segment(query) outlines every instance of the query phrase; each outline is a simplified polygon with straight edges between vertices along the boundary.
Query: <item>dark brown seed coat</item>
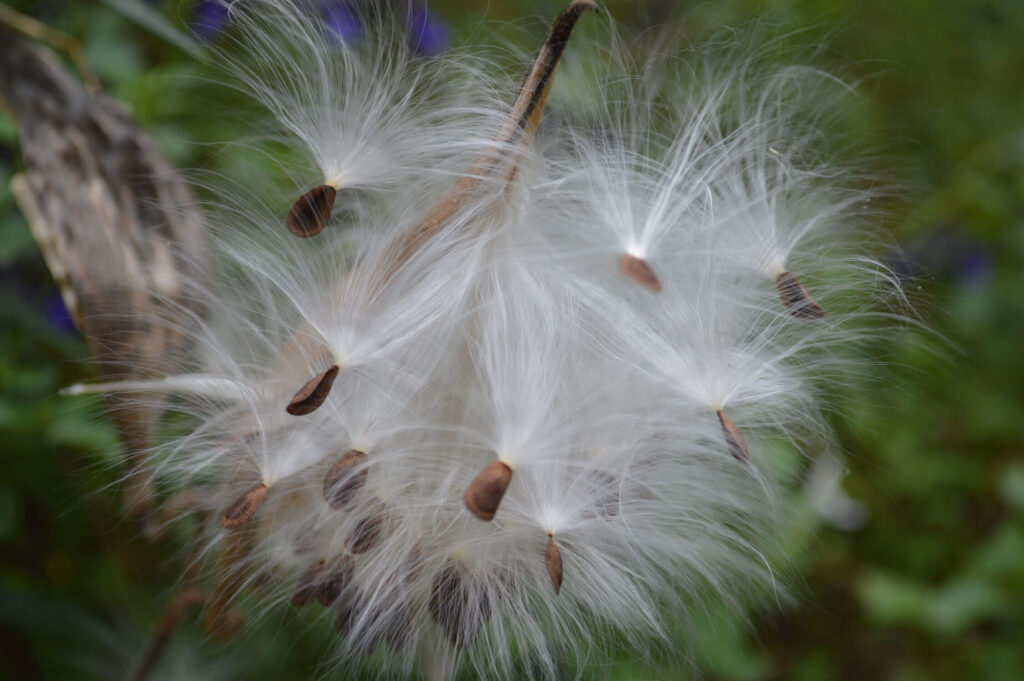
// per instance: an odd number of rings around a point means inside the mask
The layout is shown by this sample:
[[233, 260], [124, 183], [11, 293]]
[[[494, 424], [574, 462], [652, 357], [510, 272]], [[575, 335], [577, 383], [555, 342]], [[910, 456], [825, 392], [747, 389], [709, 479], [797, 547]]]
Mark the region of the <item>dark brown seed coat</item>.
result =
[[375, 500], [368, 508], [362, 517], [358, 520], [356, 525], [346, 540], [346, 548], [353, 554], [365, 553], [377, 545], [381, 537], [386, 518], [387, 508], [381, 501]]
[[487, 465], [470, 484], [464, 492], [463, 499], [468, 510], [481, 520], [488, 521], [493, 518], [512, 477], [512, 470], [507, 464], [496, 460]]
[[294, 395], [286, 408], [287, 413], [297, 416], [309, 414], [319, 408], [327, 398], [340, 369], [339, 365], [333, 365], [327, 370], [307, 381]]
[[341, 553], [325, 565], [319, 575], [315, 597], [323, 606], [328, 607], [340, 598], [352, 580], [355, 567], [353, 558], [345, 553]]
[[820, 305], [811, 297], [806, 289], [798, 279], [791, 272], [784, 272], [776, 277], [776, 285], [783, 303], [789, 310], [792, 316], [803, 321], [813, 322], [824, 317], [824, 312]]
[[294, 235], [301, 238], [307, 238], [319, 234], [328, 224], [336, 197], [337, 192], [335, 188], [329, 185], [321, 185], [307, 192], [294, 202], [287, 217], [286, 224], [288, 230]]
[[478, 634], [481, 627], [490, 617], [490, 603], [486, 590], [474, 587], [470, 580], [467, 569], [461, 561], [452, 557], [433, 578], [429, 606], [429, 611], [432, 618], [443, 630], [453, 646], [464, 648], [470, 646]]
[[333, 510], [343, 510], [350, 506], [356, 498], [358, 493], [365, 486], [368, 475], [368, 470], [365, 466], [368, 458], [364, 452], [354, 449], [350, 449], [340, 456], [328, 471], [323, 480], [322, 494], [325, 500]]
[[549, 534], [545, 557], [545, 561], [548, 573], [557, 596], [559, 594], [563, 578], [563, 569], [562, 560], [559, 548], [554, 541], [553, 535]]
[[241, 495], [229, 508], [224, 511], [220, 524], [226, 529], [233, 530], [238, 528], [247, 523], [255, 515], [269, 488], [264, 484], [260, 483]]
[[298, 579], [295, 590], [291, 599], [291, 605], [297, 608], [303, 607], [317, 597], [319, 588], [319, 581], [323, 572], [326, 562], [321, 559], [309, 567]]

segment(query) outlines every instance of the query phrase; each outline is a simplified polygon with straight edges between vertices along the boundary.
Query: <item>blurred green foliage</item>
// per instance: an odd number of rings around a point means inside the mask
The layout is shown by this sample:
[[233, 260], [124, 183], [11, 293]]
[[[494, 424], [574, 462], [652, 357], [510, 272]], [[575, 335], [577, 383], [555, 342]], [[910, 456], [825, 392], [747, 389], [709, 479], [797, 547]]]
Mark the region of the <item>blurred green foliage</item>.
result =
[[[896, 338], [859, 351], [878, 361], [885, 376], [855, 383], [832, 397], [840, 446], [849, 456], [844, 488], [869, 510], [866, 525], [854, 533], [823, 526], [808, 499], [796, 505], [780, 547], [796, 594], [794, 603], [757, 612], [748, 625], [714, 609], [681, 637], [698, 640], [690, 666], [668, 656], [581, 670], [584, 679], [687, 679], [828, 681], [843, 679], [1019, 681], [1024, 676], [1024, 3], [1015, 0], [862, 0], [851, 4], [835, 0], [717, 0], [705, 3], [612, 0], [605, 5], [619, 21], [639, 27], [662, 21], [680, 22], [688, 39], [698, 41], [729, 27], [750, 26], [785, 45], [820, 46], [816, 64], [859, 84], [856, 102], [844, 118], [845, 134], [875, 160], [877, 174], [901, 188], [885, 205], [885, 225], [903, 249], [891, 252], [895, 268], [913, 274], [907, 292], [929, 332], [909, 325]], [[174, 588], [182, 558], [176, 547], [146, 542], [120, 512], [116, 483], [121, 466], [115, 438], [97, 403], [58, 399], [58, 388], [88, 376], [84, 342], [53, 319], [55, 289], [7, 185], [19, 165], [15, 124], [0, 114], [0, 450], [0, 679], [123, 678], [140, 654]], [[18, 0], [9, 4], [83, 41], [88, 58], [109, 91], [128, 105], [178, 167], [206, 169], [239, 180], [276, 171], [256, 152], [223, 154], [215, 144], [240, 141], [238, 117], [252, 108], [241, 96], [209, 79], [210, 67], [172, 42], [160, 27], [125, 16], [127, 1]], [[288, 679], [319, 675], [328, 641], [281, 636], [273, 619], [259, 620], [252, 635], [224, 646], [204, 641], [193, 623], [181, 629], [158, 678]], [[456, 41], [487, 44], [489, 31], [506, 21], [518, 21], [523, 41], [536, 36], [561, 3], [557, 0], [491, 1], [482, 17], [476, 4], [437, 0], [430, 7], [453, 28]], [[189, 21], [192, 5], [189, 0], [150, 4], [171, 31]]]

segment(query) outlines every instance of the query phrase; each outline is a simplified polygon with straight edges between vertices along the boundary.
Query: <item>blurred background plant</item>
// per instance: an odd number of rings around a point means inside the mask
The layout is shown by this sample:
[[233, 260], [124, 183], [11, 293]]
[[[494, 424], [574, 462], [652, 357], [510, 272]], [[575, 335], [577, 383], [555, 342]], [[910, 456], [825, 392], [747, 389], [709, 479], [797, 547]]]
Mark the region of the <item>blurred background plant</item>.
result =
[[[864, 350], [887, 374], [831, 396], [845, 459], [816, 462], [778, 548], [798, 597], [796, 605], [764, 609], [747, 623], [711, 609], [697, 632], [678, 632], [700, 640], [691, 666], [674, 658], [622, 659], [610, 667], [579, 670], [586, 679], [776, 679], [1009, 680], [1024, 679], [1024, 41], [1024, 4], [1016, 0], [951, 0], [945, 3], [823, 0], [608, 1], [604, 5], [619, 22], [638, 28], [674, 21], [694, 43], [752, 23], [780, 49], [820, 44], [815, 64], [859, 84], [841, 131], [876, 162], [878, 176], [900, 187], [882, 208], [895, 244], [891, 258], [921, 316], [937, 335], [907, 327], [896, 339]], [[72, 324], [8, 186], [20, 164], [15, 123], [0, 112], [0, 669], [0, 679], [101, 679], [126, 677], [141, 656], [174, 591], [181, 565], [174, 541], [151, 545], [121, 512], [119, 495], [110, 493], [122, 469], [116, 436], [97, 403], [60, 399], [57, 390], [89, 375], [86, 346]], [[268, 158], [241, 144], [228, 155], [219, 144], [239, 140], [238, 117], [253, 108], [243, 96], [212, 79], [204, 44], [222, 40], [228, 19], [217, 5], [203, 0], [15, 0], [6, 4], [80, 40], [105, 89], [126, 105], [179, 169], [201, 168], [239, 181], [281, 172]], [[322, 675], [323, 639], [282, 637], [273, 618], [256, 622], [249, 634], [225, 645], [206, 641], [190, 617], [151, 678], [292, 679]], [[487, 45], [494, 30], [530, 51], [530, 39], [562, 5], [562, 0], [493, 0], [489, 3], [406, 0], [409, 42], [427, 59], [454, 43]], [[344, 0], [309, 0], [309, 12], [341, 40], [359, 40], [360, 26]]]

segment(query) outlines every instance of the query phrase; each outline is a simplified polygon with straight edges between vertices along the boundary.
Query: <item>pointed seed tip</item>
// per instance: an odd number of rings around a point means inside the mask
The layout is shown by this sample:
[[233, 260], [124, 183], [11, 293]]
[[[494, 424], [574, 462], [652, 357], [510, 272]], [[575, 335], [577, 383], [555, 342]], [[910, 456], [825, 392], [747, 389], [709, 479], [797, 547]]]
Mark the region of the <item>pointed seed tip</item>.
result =
[[328, 184], [324, 184], [306, 192], [293, 203], [286, 220], [287, 229], [294, 235], [300, 238], [308, 238], [319, 234], [326, 226], [330, 218], [337, 193], [336, 188]]
[[286, 408], [287, 413], [296, 416], [306, 415], [318, 409], [327, 398], [340, 369], [339, 365], [335, 364], [325, 371], [308, 380], [293, 396]]
[[466, 489], [463, 496], [464, 503], [468, 510], [481, 520], [488, 521], [493, 518], [508, 486], [512, 477], [512, 469], [504, 462], [496, 460], [487, 465], [474, 479]]
[[265, 484], [261, 483], [242, 494], [222, 515], [221, 524], [223, 528], [230, 530], [236, 529], [247, 523], [255, 514], [269, 489]]
[[726, 442], [733, 457], [742, 462], [748, 464], [750, 463], [749, 451], [745, 442], [745, 439], [736, 424], [719, 409], [716, 413], [720, 422]]

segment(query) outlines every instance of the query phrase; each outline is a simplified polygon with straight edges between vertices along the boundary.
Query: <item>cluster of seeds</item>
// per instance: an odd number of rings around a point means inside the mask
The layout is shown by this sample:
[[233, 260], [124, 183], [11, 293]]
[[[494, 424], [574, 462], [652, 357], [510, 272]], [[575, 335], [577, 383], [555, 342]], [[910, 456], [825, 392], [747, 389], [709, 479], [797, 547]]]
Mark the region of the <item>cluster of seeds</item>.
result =
[[[672, 61], [632, 71], [622, 58], [596, 84], [598, 114], [573, 117], [572, 104], [559, 105], [561, 124], [538, 127], [571, 33], [594, 2], [575, 0], [557, 17], [511, 105], [503, 104], [504, 80], [469, 54], [422, 60], [391, 40], [385, 15], [365, 15], [376, 39], [341, 46], [288, 0], [227, 3], [247, 59], [234, 62], [243, 79], [317, 162], [322, 178], [286, 214], [252, 209], [210, 221], [221, 272], [214, 281], [190, 283], [207, 313], [175, 321], [193, 337], [192, 352], [158, 380], [113, 388], [174, 397], [171, 407], [192, 417], [156, 454], [158, 479], [221, 516], [207, 546], [219, 555], [205, 621], [212, 631], [232, 628], [236, 596], [246, 587], [301, 609], [319, 602], [341, 633], [344, 655], [387, 650], [386, 663], [440, 678], [465, 659], [487, 675], [510, 675], [519, 658], [543, 675], [613, 631], [639, 644], [660, 637], [709, 590], [737, 603], [773, 581], [757, 546], [772, 528], [776, 495], [768, 454], [776, 440], [823, 441], [815, 388], [839, 366], [829, 348], [859, 338], [848, 323], [863, 313], [883, 274], [851, 246], [850, 231], [867, 198], [812, 154], [815, 131], [790, 95], [807, 86], [808, 74], [731, 67], [709, 79]], [[677, 85], [689, 77], [704, 88]]]

